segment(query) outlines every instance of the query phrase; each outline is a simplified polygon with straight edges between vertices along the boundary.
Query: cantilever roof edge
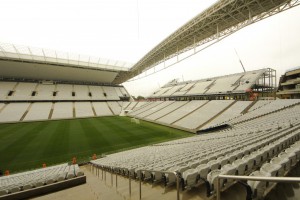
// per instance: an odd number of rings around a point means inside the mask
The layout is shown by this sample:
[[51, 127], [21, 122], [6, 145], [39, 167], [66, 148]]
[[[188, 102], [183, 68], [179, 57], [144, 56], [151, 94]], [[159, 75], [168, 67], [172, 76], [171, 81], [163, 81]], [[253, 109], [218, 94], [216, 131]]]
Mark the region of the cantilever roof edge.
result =
[[122, 72], [114, 81], [114, 83], [121, 83], [126, 81], [161, 63], [182, 53], [209, 42], [222, 39], [244, 27], [291, 8], [300, 5], [300, 0], [238, 0], [220, 0], [205, 10], [189, 21], [153, 48], [132, 67], [129, 72]]
[[76, 54], [44, 49], [24, 46], [5, 43], [0, 43], [0, 60], [11, 60], [23, 62], [41, 63], [46, 64], [62, 66], [67, 66], [83, 68], [99, 70], [106, 71], [127, 72], [133, 64], [122, 61], [106, 59], [102, 58], [83, 55]]

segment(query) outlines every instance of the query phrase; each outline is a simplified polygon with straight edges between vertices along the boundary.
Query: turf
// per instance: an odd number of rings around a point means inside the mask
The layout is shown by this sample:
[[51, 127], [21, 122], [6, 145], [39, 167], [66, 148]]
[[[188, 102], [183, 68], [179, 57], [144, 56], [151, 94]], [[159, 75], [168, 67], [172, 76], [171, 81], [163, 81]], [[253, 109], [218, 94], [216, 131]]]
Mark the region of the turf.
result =
[[131, 123], [130, 118], [124, 117], [102, 117], [100, 118], [93, 118], [52, 121], [23, 123], [9, 124], [0, 124], [0, 167], [3, 171], [8, 169], [11, 173], [41, 167], [44, 162], [49, 166], [57, 163], [70, 162], [75, 156], [79, 161], [88, 160], [94, 153], [98, 155], [111, 153], [127, 149], [190, 136], [193, 134], [178, 130], [143, 121], [139, 124]]

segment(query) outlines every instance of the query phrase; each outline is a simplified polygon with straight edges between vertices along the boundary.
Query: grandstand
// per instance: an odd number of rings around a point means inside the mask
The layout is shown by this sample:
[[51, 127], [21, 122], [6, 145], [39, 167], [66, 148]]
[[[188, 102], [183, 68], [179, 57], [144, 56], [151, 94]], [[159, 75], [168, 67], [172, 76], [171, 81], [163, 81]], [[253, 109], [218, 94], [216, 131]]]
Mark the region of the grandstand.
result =
[[[272, 1], [256, 0], [246, 2], [225, 0], [216, 3], [175, 32], [134, 65], [122, 62], [8, 44], [0, 44], [0, 125], [3, 129], [0, 139], [5, 145], [0, 146], [1, 159], [12, 165], [16, 163], [25, 169], [38, 168], [29, 171], [11, 172], [5, 169], [4, 176], [0, 162], [0, 199], [27, 199], [50, 193], [75, 186], [83, 194], [77, 196], [67, 195], [70, 190], [60, 191], [60, 198], [81, 199], [142, 199], [142, 188], [147, 190], [145, 199], [175, 199], [175, 192], [177, 199], [219, 199], [220, 192], [229, 199], [262, 199], [277, 192], [278, 183], [267, 180], [252, 180], [253, 177], [276, 178], [283, 180], [295, 172], [299, 177], [300, 157], [300, 99], [276, 99], [276, 70], [269, 68], [184, 82], [173, 80], [154, 92], [144, 101], [135, 102], [122, 83], [173, 57], [178, 54], [190, 50], [215, 39], [219, 40], [250, 24], [297, 5], [298, 1], [276, 0]], [[289, 197], [299, 198], [299, 184], [294, 187], [288, 187]], [[293, 77], [281, 85], [280, 89], [286, 89], [297, 78]], [[75, 152], [84, 158], [77, 163]], [[246, 181], [238, 181], [238, 176], [243, 176]], [[96, 195], [101, 184], [101, 195]], [[48, 159], [50, 166], [43, 162]]]
[[[130, 96], [126, 89], [121, 85], [116, 85], [111, 83], [114, 78], [120, 70], [127, 70], [117, 66], [106, 66], [102, 64], [93, 65], [93, 63], [75, 62], [69, 59], [66, 60], [57, 56], [54, 60], [48, 57], [51, 52], [45, 55], [44, 50], [34, 49], [36, 51], [24, 52], [24, 47], [16, 47], [13, 45], [1, 44], [1, 51], [5, 56], [0, 59], [1, 76], [0, 79], [0, 124], [14, 124], [20, 122], [25, 122], [30, 124], [30, 122], [69, 119], [102, 117], [103, 116], [115, 116], [120, 114], [122, 109], [123, 101], [128, 101]], [[86, 183], [86, 177], [79, 167], [76, 163], [76, 157], [74, 157], [72, 163], [68, 163], [47, 167], [43, 164], [44, 168], [27, 172], [15, 173], [11, 175], [7, 172], [8, 176], [0, 177], [0, 199], [22, 199], [45, 194]], [[36, 157], [37, 161], [32, 160], [21, 164], [25, 169], [30, 166], [42, 158]], [[9, 148], [6, 156], [3, 148], [0, 149], [2, 157], [7, 158], [6, 162], [12, 162], [8, 157], [11, 151]], [[53, 163], [67, 162], [65, 159], [58, 158]], [[42, 149], [34, 144], [36, 153]], [[33, 55], [32, 52], [39, 53], [43, 52], [43, 57], [40, 55]], [[6, 166], [0, 164], [1, 176], [3, 175], [2, 166]], [[36, 65], [41, 72], [42, 73], [36, 73]], [[15, 154], [17, 155], [18, 150], [15, 150]], [[85, 74], [84, 79], [80, 78]], [[57, 149], [50, 151], [60, 151]], [[19, 170], [23, 168], [19, 166]]]
[[260, 97], [275, 97], [276, 85], [276, 75], [275, 70], [268, 68], [264, 69], [251, 71], [218, 77], [204, 79], [193, 81], [177, 82], [179, 81], [174, 80], [161, 87], [160, 89], [149, 96], [149, 99], [156, 100], [193, 100], [206, 100], [206, 99], [210, 100], [217, 99], [224, 100], [228, 99], [247, 100], [254, 100]]
[[[300, 159], [299, 141], [300, 137], [299, 127], [300, 123], [299, 119], [300, 101], [290, 101], [283, 103], [285, 101], [277, 100], [266, 104], [260, 115], [253, 118], [251, 113], [255, 111], [244, 114], [248, 120], [236, 123], [232, 128], [208, 134], [200, 135], [190, 138], [173, 141], [122, 152], [110, 155], [106, 157], [91, 162], [93, 166], [104, 170], [108, 170], [112, 173], [130, 177], [133, 179], [152, 180], [152, 182], [164, 182], [165, 185], [172, 185], [178, 181], [176, 177], [172, 172], [176, 172], [181, 178], [180, 184], [184, 188], [190, 188], [199, 187], [207, 191], [207, 196], [212, 196], [216, 195], [216, 182], [218, 174], [231, 175], [235, 175], [266, 176], [270, 177], [286, 175], [292, 168], [296, 166]], [[264, 182], [255, 181], [257, 182], [247, 181], [245, 190], [254, 198], [262, 198], [267, 189], [274, 188], [274, 184], [267, 184]], [[221, 188], [226, 189], [233, 187], [237, 187], [238, 183], [229, 180], [221, 182]], [[284, 105], [288, 105], [284, 109], [280, 108], [275, 108], [275, 105]], [[268, 105], [274, 105], [271, 112]], [[246, 103], [241, 107], [246, 107]]]
[[300, 98], [300, 69], [298, 66], [297, 68], [288, 70], [285, 74], [280, 77], [279, 85], [278, 89], [277, 94], [280, 98], [289, 99], [296, 99]]

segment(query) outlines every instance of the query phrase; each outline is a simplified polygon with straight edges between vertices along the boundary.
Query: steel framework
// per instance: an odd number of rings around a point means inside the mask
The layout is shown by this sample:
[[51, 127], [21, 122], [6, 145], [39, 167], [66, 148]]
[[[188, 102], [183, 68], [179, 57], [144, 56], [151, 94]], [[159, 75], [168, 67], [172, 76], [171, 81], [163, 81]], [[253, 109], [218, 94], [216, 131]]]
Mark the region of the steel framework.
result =
[[[193, 55], [204, 49], [197, 50], [205, 44], [212, 44], [217, 42], [237, 31], [247, 26], [296, 6], [300, 4], [300, 0], [220, 0], [209, 8], [204, 11], [188, 22], [155, 47], [141, 59], [127, 72], [120, 72], [118, 76], [115, 78], [114, 83], [118, 84], [129, 80], [161, 63], [163, 63], [172, 58], [177, 57], [177, 63], [191, 56], [191, 55], [181, 59], [178, 59], [178, 55], [194, 49]], [[164, 68], [170, 67], [165, 65]]]

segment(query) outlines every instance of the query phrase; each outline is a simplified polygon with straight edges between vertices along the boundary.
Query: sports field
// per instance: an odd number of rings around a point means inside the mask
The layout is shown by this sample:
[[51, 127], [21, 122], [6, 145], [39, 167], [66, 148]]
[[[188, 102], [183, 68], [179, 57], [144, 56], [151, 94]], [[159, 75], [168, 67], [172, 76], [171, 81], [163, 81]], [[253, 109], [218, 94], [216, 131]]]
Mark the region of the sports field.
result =
[[21, 171], [34, 168], [40, 168], [45, 162], [48, 166], [57, 163], [70, 162], [74, 156], [79, 160], [88, 160], [94, 153], [98, 155], [102, 154], [106, 154], [126, 149], [186, 137], [192, 136], [192, 134], [182, 131], [150, 123], [142, 121], [140, 124], [131, 123], [130, 118], [124, 117], [102, 117], [100, 118], [93, 118], [52, 121], [23, 123], [9, 124], [0, 124], [0, 167], [3, 171], [8, 169], [12, 172]]

